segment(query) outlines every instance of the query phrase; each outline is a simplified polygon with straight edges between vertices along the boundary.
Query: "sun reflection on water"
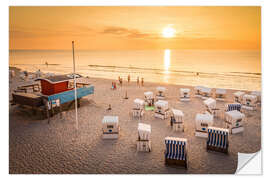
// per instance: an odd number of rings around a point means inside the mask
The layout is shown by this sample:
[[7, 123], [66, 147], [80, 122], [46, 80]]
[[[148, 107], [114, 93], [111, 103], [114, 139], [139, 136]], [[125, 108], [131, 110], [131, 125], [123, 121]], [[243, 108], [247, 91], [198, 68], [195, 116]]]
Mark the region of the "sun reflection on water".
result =
[[171, 59], [171, 50], [169, 49], [165, 49], [164, 52], [164, 69], [166, 74], [169, 74], [170, 63]]

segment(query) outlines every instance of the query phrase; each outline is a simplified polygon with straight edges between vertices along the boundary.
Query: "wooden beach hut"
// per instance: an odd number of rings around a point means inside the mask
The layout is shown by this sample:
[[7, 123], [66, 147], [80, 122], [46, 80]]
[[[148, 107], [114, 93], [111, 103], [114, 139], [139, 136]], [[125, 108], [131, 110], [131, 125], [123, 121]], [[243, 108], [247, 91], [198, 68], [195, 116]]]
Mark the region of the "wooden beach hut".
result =
[[59, 93], [70, 90], [69, 87], [69, 81], [73, 78], [66, 75], [59, 75], [55, 76], [51, 76], [46, 78], [38, 78], [34, 81], [40, 81], [41, 85], [41, 93], [45, 95], [50, 95]]

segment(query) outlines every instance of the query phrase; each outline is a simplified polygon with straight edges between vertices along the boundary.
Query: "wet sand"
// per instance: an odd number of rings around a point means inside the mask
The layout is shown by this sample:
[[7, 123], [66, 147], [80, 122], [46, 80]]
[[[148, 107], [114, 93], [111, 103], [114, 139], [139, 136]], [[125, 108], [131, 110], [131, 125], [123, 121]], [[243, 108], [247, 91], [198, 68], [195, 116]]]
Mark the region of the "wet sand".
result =
[[[90, 79], [95, 87], [95, 94], [81, 99], [81, 108], [78, 108], [79, 130], [76, 132], [75, 123], [75, 113], [74, 109], [65, 112], [62, 120], [58, 114], [52, 117], [50, 125], [46, 120], [41, 120], [40, 113], [34, 116], [29, 110], [20, 108], [18, 105], [9, 107], [9, 172], [12, 174], [37, 174], [41, 173], [50, 174], [68, 174], [72, 173], [79, 174], [98, 174], [102, 173], [109, 174], [113, 173], [118, 174], [185, 174], [189, 173], [196, 174], [212, 173], [219, 174], [235, 173], [237, 166], [237, 152], [252, 153], [261, 150], [261, 111], [260, 107], [255, 111], [249, 111], [245, 112], [246, 118], [244, 122], [245, 131], [242, 133], [229, 136], [229, 154], [206, 151], [206, 139], [195, 137], [195, 114], [204, 111], [203, 100], [199, 98], [192, 97], [190, 102], [179, 102], [179, 88], [188, 86], [152, 83], [146, 82], [143, 87], [137, 87], [136, 82], [127, 83], [125, 79], [122, 87], [117, 86], [118, 90], [111, 90], [111, 80], [92, 78]], [[151, 135], [152, 145], [151, 153], [137, 152], [136, 147], [138, 119], [132, 118], [131, 112], [134, 98], [139, 98], [143, 99], [145, 91], [155, 91], [159, 84], [167, 88], [167, 98], [170, 107], [182, 110], [184, 112], [185, 132], [174, 132], [169, 124], [169, 119], [163, 120], [154, 118], [154, 111], [146, 111], [140, 122], [151, 124], [152, 131]], [[188, 142], [188, 168], [166, 166], [164, 162], [164, 153], [165, 149], [164, 138], [170, 136], [187, 138]], [[114, 115], [119, 116], [120, 132], [120, 136], [118, 140], [102, 140], [102, 120], [104, 115]], [[214, 126], [221, 127], [225, 126], [224, 121], [219, 117], [215, 117], [214, 122]], [[10, 82], [10, 92], [20, 83], [17, 77]], [[227, 102], [233, 102], [232, 94], [236, 90], [227, 90]], [[217, 107], [223, 109], [226, 102], [221, 102], [217, 101]], [[111, 111], [106, 111], [109, 103], [113, 106]], [[127, 89], [129, 99], [122, 99], [125, 95]]]

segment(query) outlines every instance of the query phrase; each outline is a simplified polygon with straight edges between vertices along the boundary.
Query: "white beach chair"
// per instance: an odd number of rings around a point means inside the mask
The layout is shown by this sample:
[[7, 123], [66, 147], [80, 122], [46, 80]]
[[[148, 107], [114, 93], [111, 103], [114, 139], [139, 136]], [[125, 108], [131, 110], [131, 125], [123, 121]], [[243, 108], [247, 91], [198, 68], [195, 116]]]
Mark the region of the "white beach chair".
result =
[[257, 106], [257, 96], [255, 95], [251, 95], [245, 94], [243, 97], [242, 105], [244, 106], [241, 106], [245, 109], [250, 110], [255, 110]]
[[156, 90], [157, 91], [156, 98], [159, 100], [165, 99], [165, 94], [166, 88], [164, 87], [157, 87]]
[[118, 116], [104, 116], [103, 120], [102, 121], [102, 127], [103, 135], [103, 139], [116, 139], [118, 138], [120, 129], [118, 121]]
[[209, 98], [203, 101], [203, 102], [206, 108], [206, 112], [207, 110], [211, 115], [216, 116], [217, 116], [217, 113], [219, 109], [216, 108], [216, 100], [212, 98]]
[[230, 133], [234, 134], [239, 133], [244, 131], [243, 123], [245, 116], [244, 114], [237, 110], [232, 110], [234, 111], [229, 111], [225, 112], [226, 121], [225, 119], [226, 128], [228, 128], [230, 132]]
[[205, 87], [201, 89], [202, 96], [201, 97], [202, 99], [206, 99], [212, 96], [212, 91], [211, 93], [212, 89], [210, 88]]
[[226, 97], [226, 89], [217, 88], [215, 94], [215, 96], [216, 100], [221, 101], [225, 101]]
[[229, 130], [227, 129], [220, 128], [214, 127], [208, 127], [208, 139], [206, 145], [207, 143], [207, 150], [215, 151], [219, 152], [228, 153], [229, 141], [229, 137], [228, 139], [229, 134]]
[[194, 96], [197, 97], [201, 97], [202, 96], [202, 92], [200, 91], [205, 87], [201, 86], [195, 86], [194, 89], [195, 91]]
[[261, 103], [261, 91], [253, 91], [252, 90], [251, 95], [253, 95], [257, 96], [257, 103]]
[[241, 103], [242, 103], [244, 94], [245, 94], [245, 92], [239, 91], [238, 91], [234, 93], [234, 102]]
[[200, 137], [207, 138], [207, 133], [208, 127], [213, 125], [213, 115], [212, 115], [208, 113], [202, 114], [198, 113], [196, 116], [195, 121], [196, 125], [195, 136]]
[[142, 123], [139, 123], [138, 126], [138, 134], [137, 147], [137, 151], [143, 151], [150, 152], [151, 150], [151, 137], [150, 139], [151, 133], [151, 125], [146, 124]]
[[190, 89], [188, 88], [180, 88], [180, 101], [190, 101]]
[[165, 140], [165, 148], [166, 146], [165, 155], [165, 163], [168, 165], [175, 165], [184, 166], [187, 170], [188, 166], [188, 163], [187, 158], [188, 152], [187, 139], [183, 138], [171, 137], [166, 137]]
[[173, 109], [172, 110], [172, 114], [170, 123], [173, 128], [174, 131], [183, 131], [184, 133], [184, 121], [183, 119], [184, 115], [182, 111], [181, 110]]
[[159, 101], [155, 102], [155, 117], [157, 118], [166, 119], [169, 115], [169, 109], [168, 102], [163, 100], [157, 100]]
[[144, 101], [141, 99], [136, 98], [134, 101], [133, 109], [132, 111], [133, 117], [142, 117], [144, 113]]
[[145, 92], [144, 95], [145, 101], [148, 106], [153, 106], [154, 104], [154, 99], [153, 92], [149, 91], [147, 92]]

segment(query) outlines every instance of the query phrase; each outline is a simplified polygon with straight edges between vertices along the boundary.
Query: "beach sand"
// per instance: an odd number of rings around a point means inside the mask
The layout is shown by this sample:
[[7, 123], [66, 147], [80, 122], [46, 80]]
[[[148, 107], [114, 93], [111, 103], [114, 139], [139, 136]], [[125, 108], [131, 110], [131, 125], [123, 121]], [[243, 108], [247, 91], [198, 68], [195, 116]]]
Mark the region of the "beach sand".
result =
[[[29, 110], [20, 108], [18, 105], [13, 106], [9, 105], [9, 172], [12, 174], [36, 174], [40, 173], [51, 174], [68, 174], [72, 173], [79, 174], [95, 174], [104, 173], [109, 174], [113, 173], [118, 174], [184, 174], [188, 173], [197, 174], [211, 173], [220, 174], [235, 173], [237, 166], [237, 153], [253, 153], [261, 150], [261, 110], [260, 106], [256, 111], [248, 111], [245, 113], [246, 117], [244, 124], [245, 129], [243, 133], [232, 135], [229, 136], [229, 153], [227, 154], [206, 151], [206, 138], [195, 137], [195, 113], [204, 112], [203, 99], [193, 97], [193, 87], [167, 84], [149, 83], [146, 78], [144, 87], [137, 87], [136, 82], [132, 82], [128, 84], [125, 77], [123, 87], [117, 86], [118, 90], [110, 90], [112, 80], [102, 79], [90, 78], [92, 83], [95, 87], [95, 94], [81, 99], [81, 106], [78, 110], [79, 131], [75, 129], [75, 113], [74, 109], [65, 112], [62, 120], [58, 114], [51, 118], [51, 122], [49, 125], [46, 120], [42, 120], [40, 114], [34, 116]], [[169, 119], [163, 120], [154, 118], [154, 111], [147, 111], [141, 120], [132, 117], [131, 112], [134, 98], [139, 98], [143, 99], [145, 91], [156, 91], [156, 87], [161, 85], [167, 88], [167, 98], [170, 107], [182, 110], [184, 114], [185, 128], [185, 132], [174, 132], [169, 124]], [[164, 138], [170, 136], [187, 138], [188, 142], [188, 170], [181, 167], [173, 167], [165, 165], [164, 160], [164, 153], [165, 149]], [[152, 145], [151, 153], [137, 152], [136, 147], [138, 122], [150, 124], [152, 129], [151, 137]], [[102, 120], [104, 115], [112, 115], [119, 116], [120, 132], [120, 137], [116, 140], [102, 140]], [[192, 89], [192, 97], [190, 102], [179, 102], [179, 88], [188, 87]], [[17, 75], [15, 78], [10, 81], [10, 93], [20, 83]], [[224, 121], [219, 117], [215, 117], [214, 122], [214, 126], [221, 127], [225, 126]], [[232, 93], [237, 90], [227, 90], [227, 102], [233, 102]], [[217, 101], [217, 107], [223, 109], [226, 102], [221, 102]], [[108, 104], [112, 104], [112, 110], [107, 112]], [[123, 99], [127, 90], [129, 99]], [[15, 73], [18, 74], [18, 68]]]

